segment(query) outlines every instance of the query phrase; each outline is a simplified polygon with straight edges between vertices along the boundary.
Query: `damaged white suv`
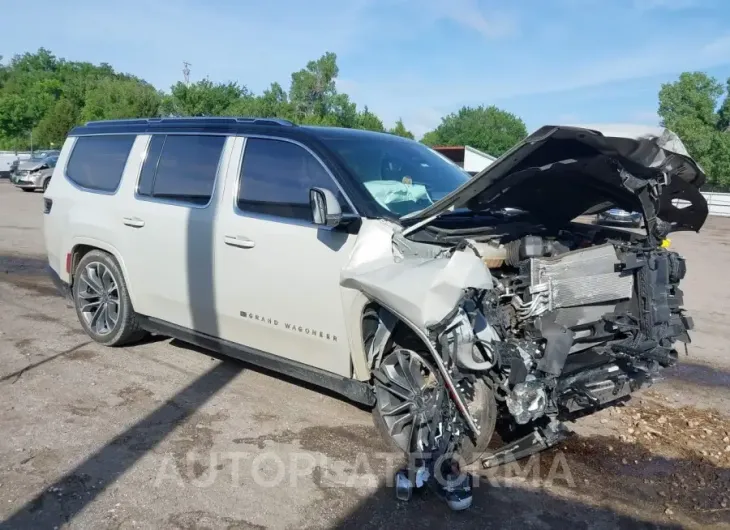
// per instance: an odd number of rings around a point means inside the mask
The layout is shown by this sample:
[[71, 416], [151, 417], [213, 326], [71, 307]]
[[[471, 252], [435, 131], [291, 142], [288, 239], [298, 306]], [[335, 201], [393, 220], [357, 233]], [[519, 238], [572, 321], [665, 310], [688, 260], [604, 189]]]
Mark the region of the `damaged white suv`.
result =
[[[375, 424], [403, 452], [458, 453], [470, 462], [485, 452], [498, 423], [507, 445], [485, 458], [485, 466], [530, 453], [561, 439], [561, 421], [621, 400], [677, 360], [675, 341], [687, 341], [691, 320], [683, 314], [680, 284], [686, 262], [664, 244], [667, 230], [700, 230], [708, 208], [698, 189], [706, 177], [675, 135], [665, 130], [618, 131], [552, 126], [541, 128], [473, 178], [421, 143], [390, 135], [354, 130], [298, 126], [275, 119], [202, 118], [92, 122], [71, 131], [45, 195], [45, 236], [52, 277], [71, 299], [84, 329], [95, 341], [112, 346], [141, 339], [148, 332], [170, 336], [334, 390], [353, 400], [373, 406]], [[644, 232], [608, 228], [574, 221], [581, 214], [593, 214], [615, 207], [644, 214]]]

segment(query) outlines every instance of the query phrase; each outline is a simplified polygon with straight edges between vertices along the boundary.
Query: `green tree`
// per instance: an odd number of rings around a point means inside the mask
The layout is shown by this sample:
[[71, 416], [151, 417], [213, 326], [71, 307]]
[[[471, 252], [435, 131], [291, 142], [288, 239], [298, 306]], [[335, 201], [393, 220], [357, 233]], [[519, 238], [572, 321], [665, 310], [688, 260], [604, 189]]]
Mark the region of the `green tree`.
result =
[[429, 146], [436, 146], [440, 144], [440, 140], [439, 135], [436, 130], [426, 132], [420, 141], [425, 144]]
[[161, 99], [155, 88], [146, 83], [134, 80], [123, 80], [107, 78], [98, 83], [95, 87], [88, 91], [85, 100], [85, 104], [81, 112], [81, 121], [87, 121], [111, 119], [138, 118], [159, 116]]
[[411, 139], [414, 139], [414, 135], [406, 128], [401, 118], [399, 118], [396, 123], [395, 126], [388, 131], [391, 134]]
[[730, 112], [730, 104], [726, 95], [723, 103], [719, 102], [725, 91], [722, 85], [714, 78], [702, 72], [684, 72], [676, 82], [663, 84], [659, 92], [659, 106], [658, 113], [662, 120], [662, 125], [676, 133], [682, 140], [691, 156], [695, 158], [707, 174], [709, 185], [716, 188], [730, 188], [730, 156], [728, 152], [730, 145], [729, 135], [726, 131]]
[[381, 120], [365, 106], [363, 110], [358, 114], [355, 128], [380, 132], [384, 132], [385, 130], [384, 126]]
[[239, 99], [248, 96], [248, 89], [235, 83], [214, 83], [207, 79], [188, 85], [181, 82], [176, 83], [171, 89], [171, 93], [163, 99], [161, 107], [162, 114], [168, 116], [217, 116], [224, 115]]
[[335, 105], [334, 99], [337, 93], [335, 80], [339, 72], [335, 53], [328, 52], [315, 61], [310, 61], [305, 68], [297, 72], [292, 73], [289, 94], [289, 99], [293, 106], [295, 117], [302, 121], [313, 117], [317, 119], [322, 118], [332, 112]]
[[494, 156], [500, 156], [528, 134], [524, 122], [513, 114], [502, 110], [494, 106], [465, 107], [443, 118], [441, 124], [431, 133], [424, 136], [425, 143], [432, 145], [468, 145], [484, 151]]
[[[66, 60], [55, 56], [47, 49], [41, 48], [36, 51], [16, 55], [4, 64], [0, 57], [0, 146], [13, 148], [29, 146], [31, 130], [37, 143], [60, 143], [68, 129], [81, 121], [158, 116], [206, 116], [229, 115], [284, 118], [299, 123], [385, 131], [382, 121], [365, 106], [361, 111], [346, 93], [338, 92], [336, 82], [339, 71], [336, 54], [328, 52], [291, 75], [291, 84], [288, 89], [274, 82], [261, 94], [253, 94], [243, 85], [236, 83], [216, 83], [207, 79], [190, 84], [177, 83], [167, 92], [158, 91], [143, 80], [129, 74], [117, 72], [107, 63], [96, 64]], [[390, 132], [406, 136], [410, 134], [400, 121]]]
[[62, 145], [70, 129], [77, 125], [78, 121], [79, 111], [72, 102], [64, 98], [57, 101], [50, 111], [43, 117], [37, 126], [34, 131], [34, 139], [37, 144], [46, 147]]

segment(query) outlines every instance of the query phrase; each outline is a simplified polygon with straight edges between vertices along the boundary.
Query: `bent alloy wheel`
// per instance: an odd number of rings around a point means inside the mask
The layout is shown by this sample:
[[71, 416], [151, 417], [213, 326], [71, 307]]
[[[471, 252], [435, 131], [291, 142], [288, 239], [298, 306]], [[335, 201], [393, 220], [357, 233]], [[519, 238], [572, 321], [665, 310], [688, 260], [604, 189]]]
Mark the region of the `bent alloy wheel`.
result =
[[80, 322], [88, 335], [95, 341], [108, 346], [119, 346], [141, 339], [146, 333], [139, 326], [136, 315], [133, 309], [121, 270], [112, 256], [99, 250], [92, 250], [81, 259], [75, 270], [73, 285], [73, 296], [75, 308]]
[[[410, 350], [396, 347], [373, 372], [376, 404], [373, 410], [373, 421], [381, 434], [393, 447], [407, 453], [429, 449], [445, 434], [442, 430], [454, 419], [450, 414], [459, 414], [446, 403], [449, 397], [440, 374], [423, 355]], [[485, 452], [495, 432], [497, 412], [497, 404], [493, 392], [482, 379], [469, 383], [463, 380], [463, 398], [480, 431], [478, 436], [474, 437], [466, 433], [462, 434], [458, 453], [466, 464], [471, 464]]]
[[424, 451], [430, 449], [441, 425], [442, 407], [447, 394], [437, 371], [420, 355], [412, 350], [397, 349], [386, 357], [380, 367], [373, 372], [375, 383], [375, 391], [377, 402], [374, 412], [376, 424], [403, 452]]

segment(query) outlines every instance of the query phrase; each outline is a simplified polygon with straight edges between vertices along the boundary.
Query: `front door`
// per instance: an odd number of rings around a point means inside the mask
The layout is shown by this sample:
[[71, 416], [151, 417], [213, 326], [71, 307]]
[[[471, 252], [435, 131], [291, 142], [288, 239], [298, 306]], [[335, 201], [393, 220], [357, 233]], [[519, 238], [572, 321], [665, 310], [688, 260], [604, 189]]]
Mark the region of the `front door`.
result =
[[319, 159], [303, 145], [284, 139], [262, 138], [237, 138], [231, 161], [238, 155], [239, 163], [231, 163], [216, 225], [215, 254], [216, 301], [222, 338], [346, 376], [351, 375], [350, 359], [339, 279], [341, 270], [347, 261], [356, 237], [341, 229], [327, 229], [311, 224], [308, 190], [314, 186], [328, 188], [338, 196], [345, 212], [354, 213], [337, 186], [335, 180]]

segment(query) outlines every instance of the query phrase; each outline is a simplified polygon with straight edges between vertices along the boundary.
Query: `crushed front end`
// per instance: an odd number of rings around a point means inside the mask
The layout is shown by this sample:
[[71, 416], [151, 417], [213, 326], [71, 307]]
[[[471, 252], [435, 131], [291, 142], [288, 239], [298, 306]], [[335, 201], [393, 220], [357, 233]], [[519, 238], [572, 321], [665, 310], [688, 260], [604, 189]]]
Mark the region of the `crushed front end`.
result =
[[[434, 364], [434, 388], [443, 390], [426, 429], [413, 429], [415, 443], [400, 448], [413, 453], [486, 455], [482, 465], [490, 467], [531, 454], [559, 442], [568, 432], [562, 423], [628, 398], [631, 393], [654, 382], [661, 370], [678, 361], [677, 343], [688, 343], [693, 321], [685, 314], [680, 284], [687, 270], [684, 258], [670, 248], [666, 236], [670, 230], [699, 230], [707, 216], [707, 205], [697, 188], [704, 182], [704, 175], [673, 134], [610, 137], [588, 129], [549, 127], [540, 130], [450, 196], [409, 220], [404, 229], [394, 229], [386, 243], [381, 236], [378, 249], [367, 240], [377, 231], [367, 229], [341, 285], [358, 289], [379, 304], [376, 338], [367, 351], [378, 391], [378, 365], [393, 349], [425, 347], [421, 358]], [[580, 214], [594, 214], [614, 206], [643, 213], [643, 229], [627, 230], [579, 222]], [[393, 327], [400, 320], [417, 336], [415, 342], [399, 342]], [[496, 428], [505, 444], [502, 448], [486, 450]], [[405, 425], [408, 412], [387, 425]], [[678, 209], [677, 198], [690, 204]]]

